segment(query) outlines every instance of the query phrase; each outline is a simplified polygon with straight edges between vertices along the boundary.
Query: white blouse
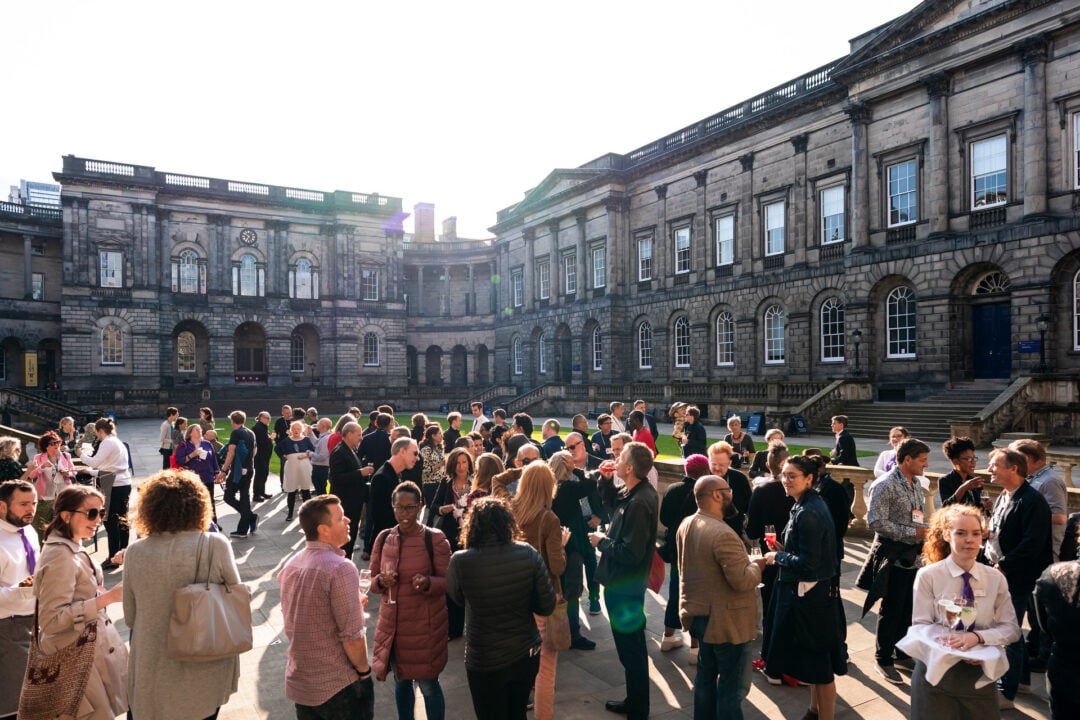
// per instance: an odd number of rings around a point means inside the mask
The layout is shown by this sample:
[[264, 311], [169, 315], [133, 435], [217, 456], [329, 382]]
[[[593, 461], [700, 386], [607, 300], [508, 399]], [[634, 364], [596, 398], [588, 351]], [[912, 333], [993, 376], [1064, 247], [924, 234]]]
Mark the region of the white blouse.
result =
[[[976, 562], [971, 571], [970, 583], [975, 597], [976, 617], [974, 629], [987, 645], [1005, 646], [1020, 638], [1020, 632], [1005, 577], [1001, 572], [989, 566]], [[938, 599], [944, 597], [960, 597], [963, 584], [962, 569], [949, 557], [922, 568], [917, 573], [914, 586], [912, 625], [937, 623], [935, 608]]]

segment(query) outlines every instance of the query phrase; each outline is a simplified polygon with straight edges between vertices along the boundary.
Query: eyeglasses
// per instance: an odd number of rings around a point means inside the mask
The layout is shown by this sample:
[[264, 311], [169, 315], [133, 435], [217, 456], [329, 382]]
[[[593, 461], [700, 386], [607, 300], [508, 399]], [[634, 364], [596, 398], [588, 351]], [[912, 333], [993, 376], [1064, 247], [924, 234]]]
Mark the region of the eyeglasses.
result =
[[956, 459], [960, 462], [969, 463], [973, 463], [977, 462], [977, 457], [973, 456], [961, 456]]
[[402, 512], [407, 513], [416, 511], [420, 507], [416, 503], [411, 505], [392, 505], [392, 509], [396, 512]]
[[420, 452], [418, 451], [414, 451], [412, 454], [413, 456], [418, 457], [420, 456]]
[[94, 508], [85, 511], [83, 510], [75, 510], [71, 512], [73, 512], [86, 515], [87, 519], [91, 521], [97, 520], [99, 517], [103, 517], [104, 513], [103, 509]]
[[584, 443], [578, 442], [573, 445], [567, 444], [565, 446], [567, 450], [573, 450], [582, 445]]

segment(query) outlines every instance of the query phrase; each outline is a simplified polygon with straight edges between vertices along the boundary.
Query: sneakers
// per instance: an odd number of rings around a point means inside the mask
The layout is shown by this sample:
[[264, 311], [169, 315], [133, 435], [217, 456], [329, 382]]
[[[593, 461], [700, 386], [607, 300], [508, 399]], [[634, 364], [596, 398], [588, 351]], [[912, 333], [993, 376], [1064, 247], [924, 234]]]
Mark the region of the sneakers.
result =
[[596, 643], [582, 636], [580, 636], [572, 640], [571, 645], [571, 649], [582, 650], [594, 650], [596, 647]]
[[591, 598], [589, 601], [589, 615], [596, 616], [601, 614], [601, 607], [599, 598]]
[[229, 539], [243, 539], [248, 537], [249, 534], [235, 531], [229, 533]]
[[689, 657], [688, 664], [691, 666], [696, 666], [698, 661], [699, 647], [691, 647], [689, 653]]
[[250, 534], [255, 534], [257, 530], [258, 521], [259, 519], [259, 515], [253, 513], [250, 528]]
[[678, 634], [674, 634], [672, 635], [663, 637], [660, 647], [661, 652], [666, 652], [683, 647], [684, 643], [682, 636]]
[[901, 676], [893, 665], [885, 666], [875, 663], [874, 670], [882, 677], [889, 682], [895, 684], [902, 684], [903, 680]]

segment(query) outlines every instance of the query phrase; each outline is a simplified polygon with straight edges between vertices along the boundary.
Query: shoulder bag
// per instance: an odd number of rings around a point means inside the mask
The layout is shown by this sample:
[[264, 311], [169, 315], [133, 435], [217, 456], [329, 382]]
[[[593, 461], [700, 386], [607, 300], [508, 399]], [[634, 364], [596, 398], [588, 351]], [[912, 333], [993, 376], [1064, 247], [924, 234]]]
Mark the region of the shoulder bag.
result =
[[167, 640], [167, 654], [170, 659], [191, 662], [209, 662], [236, 656], [251, 649], [253, 645], [250, 589], [244, 584], [211, 583], [209, 579], [212, 566], [212, 545], [208, 552], [205, 582], [197, 582], [202, 546], [207, 539], [203, 532], [198, 543], [196, 557], [196, 582], [175, 590], [173, 596], [174, 608], [170, 619]]

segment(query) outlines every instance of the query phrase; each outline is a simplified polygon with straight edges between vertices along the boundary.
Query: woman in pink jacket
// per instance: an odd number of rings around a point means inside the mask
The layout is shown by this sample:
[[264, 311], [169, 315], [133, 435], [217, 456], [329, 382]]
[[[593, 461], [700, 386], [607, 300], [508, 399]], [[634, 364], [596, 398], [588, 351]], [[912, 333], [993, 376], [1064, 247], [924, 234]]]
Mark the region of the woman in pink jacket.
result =
[[375, 540], [370, 562], [373, 578], [371, 592], [385, 595], [380, 605], [376, 628], [373, 667], [377, 681], [384, 681], [390, 669], [394, 671], [396, 700], [399, 719], [411, 720], [414, 716], [415, 693], [414, 684], [418, 685], [424, 698], [426, 714], [429, 720], [445, 720], [445, 701], [438, 677], [448, 661], [448, 623], [446, 599], [446, 573], [451, 553], [449, 542], [440, 530], [423, 526], [418, 519], [423, 504], [421, 491], [415, 483], [405, 480], [394, 489], [392, 503], [397, 525], [381, 532]]
[[76, 470], [58, 434], [50, 430], [41, 435], [37, 442], [38, 452], [29, 464], [27, 478], [35, 484], [38, 500], [37, 510], [32, 524], [39, 537], [43, 537], [44, 529], [53, 518], [53, 505], [56, 495], [63, 489], [72, 483], [76, 474]]

